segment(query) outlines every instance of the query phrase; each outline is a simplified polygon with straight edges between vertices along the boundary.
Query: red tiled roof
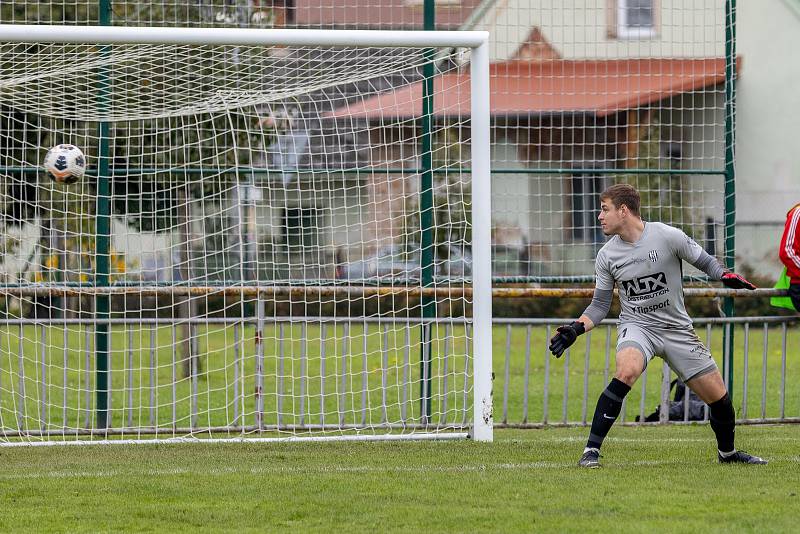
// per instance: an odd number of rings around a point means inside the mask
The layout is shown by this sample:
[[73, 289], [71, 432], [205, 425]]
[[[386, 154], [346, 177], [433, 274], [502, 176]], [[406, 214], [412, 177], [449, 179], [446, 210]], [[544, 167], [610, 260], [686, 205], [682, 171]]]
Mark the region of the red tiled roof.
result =
[[[381, 0], [376, 4], [375, 0], [296, 0], [294, 8], [295, 23], [300, 26], [344, 26], [383, 29], [415, 28], [422, 29], [423, 19], [423, 0]], [[479, 4], [481, 0], [462, 0], [455, 2], [437, 2], [435, 15], [436, 29], [441, 30], [449, 29], [454, 30], [459, 28]]]
[[[723, 83], [725, 79], [725, 58], [702, 59], [640, 59], [585, 61], [556, 60], [543, 62], [514, 61], [490, 65], [491, 114], [501, 116], [528, 115], [565, 112], [584, 112], [603, 116], [622, 110], [636, 108], [682, 93], [698, 90]], [[416, 83], [391, 92], [385, 93], [331, 112], [328, 117], [406, 118], [420, 116], [422, 104], [422, 83]], [[469, 115], [470, 73], [449, 73], [434, 78], [434, 113], [440, 116]]]

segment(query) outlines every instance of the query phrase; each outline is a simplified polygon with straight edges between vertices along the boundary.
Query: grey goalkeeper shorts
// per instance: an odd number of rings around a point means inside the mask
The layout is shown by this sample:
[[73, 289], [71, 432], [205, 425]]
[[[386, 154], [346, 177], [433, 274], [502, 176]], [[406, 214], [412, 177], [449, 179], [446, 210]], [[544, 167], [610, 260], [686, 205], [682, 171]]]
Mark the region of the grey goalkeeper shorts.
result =
[[661, 356], [682, 381], [687, 381], [717, 369], [717, 365], [713, 359], [710, 352], [702, 343], [693, 329], [666, 329], [642, 326], [628, 323], [618, 325], [617, 352], [624, 348], [631, 347], [636, 348], [641, 351], [644, 356], [644, 365], [645, 369], [653, 356]]

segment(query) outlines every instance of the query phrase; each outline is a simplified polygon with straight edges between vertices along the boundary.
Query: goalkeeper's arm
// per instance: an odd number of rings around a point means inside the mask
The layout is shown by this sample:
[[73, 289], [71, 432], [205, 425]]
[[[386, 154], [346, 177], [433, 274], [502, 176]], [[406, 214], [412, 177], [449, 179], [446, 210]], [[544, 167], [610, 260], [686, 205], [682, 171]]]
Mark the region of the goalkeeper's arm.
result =
[[555, 357], [560, 357], [567, 348], [573, 344], [579, 335], [589, 331], [597, 324], [605, 318], [610, 309], [613, 294], [613, 290], [609, 290], [595, 289], [594, 295], [592, 301], [577, 321], [562, 326], [557, 329], [557, 333], [552, 337], [549, 349]]
[[713, 280], [721, 280], [726, 287], [734, 289], [746, 289], [753, 290], [757, 287], [740, 275], [727, 270], [723, 267], [717, 259], [711, 256], [707, 252], [702, 251], [696, 260], [692, 262], [694, 266], [702, 270]]
[[702, 249], [696, 260], [690, 263], [707, 274], [711, 280], [720, 280], [726, 271], [717, 259], [712, 256]]

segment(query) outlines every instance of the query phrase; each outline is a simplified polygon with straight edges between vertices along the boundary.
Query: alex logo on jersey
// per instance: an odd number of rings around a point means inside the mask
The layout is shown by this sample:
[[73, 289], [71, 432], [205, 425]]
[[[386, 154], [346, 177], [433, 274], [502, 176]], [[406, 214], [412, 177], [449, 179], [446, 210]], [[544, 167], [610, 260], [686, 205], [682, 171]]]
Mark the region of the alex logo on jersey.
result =
[[657, 296], [667, 294], [669, 291], [667, 284], [666, 274], [663, 271], [629, 280], [620, 281], [620, 285], [628, 298], [628, 301], [636, 301], [648, 299]]

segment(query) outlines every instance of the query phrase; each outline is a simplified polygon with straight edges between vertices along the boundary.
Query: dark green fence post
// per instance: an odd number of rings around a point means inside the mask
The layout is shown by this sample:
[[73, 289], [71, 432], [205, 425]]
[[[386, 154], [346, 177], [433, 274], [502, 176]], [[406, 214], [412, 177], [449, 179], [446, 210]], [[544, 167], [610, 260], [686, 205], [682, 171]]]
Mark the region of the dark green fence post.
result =
[[[735, 268], [735, 213], [736, 207], [735, 200], [734, 137], [735, 119], [734, 114], [736, 71], [736, 30], [735, 26], [736, 16], [736, 9], [735, 0], [726, 0], [725, 27], [726, 42], [725, 49], [726, 64], [725, 69], [725, 103], [724, 107], [725, 121], [725, 184], [724, 188], [725, 200], [725, 266], [730, 269]], [[734, 362], [734, 352], [733, 347], [734, 333], [732, 324], [724, 330], [723, 341], [723, 374], [727, 381], [729, 395], [733, 398]], [[723, 301], [723, 312], [726, 317], [733, 317], [735, 313], [734, 298], [726, 297]]]
[[[95, 287], [100, 288], [109, 286], [110, 222], [111, 209], [110, 202], [110, 126], [108, 122], [99, 122], [98, 129], [99, 142], [98, 149], [98, 165], [95, 238]], [[109, 336], [110, 296], [97, 294], [95, 300], [96, 402], [97, 428], [108, 428], [110, 421], [108, 410], [109, 402]], [[98, 69], [97, 85], [98, 95], [97, 106], [99, 111], [107, 107], [110, 97], [110, 85], [105, 66]], [[106, 26], [111, 25], [111, 0], [99, 0], [99, 24]], [[110, 44], [100, 48], [100, 54], [109, 54]]]
[[[423, 89], [421, 131], [422, 168], [420, 188], [421, 260], [421, 281], [423, 287], [432, 287], [434, 279], [435, 244], [434, 227], [434, 199], [432, 162], [432, 130], [434, 59], [435, 53], [434, 49], [426, 49], [424, 53], [426, 62], [423, 67]], [[430, 337], [433, 326], [429, 323], [422, 323], [420, 332], [421, 338], [420, 370], [421, 388], [421, 422], [426, 425], [430, 422], [431, 406], [431, 342]], [[424, 30], [435, 30], [435, 0], [424, 0]], [[430, 319], [436, 316], [436, 298], [421, 296], [422, 319]]]

